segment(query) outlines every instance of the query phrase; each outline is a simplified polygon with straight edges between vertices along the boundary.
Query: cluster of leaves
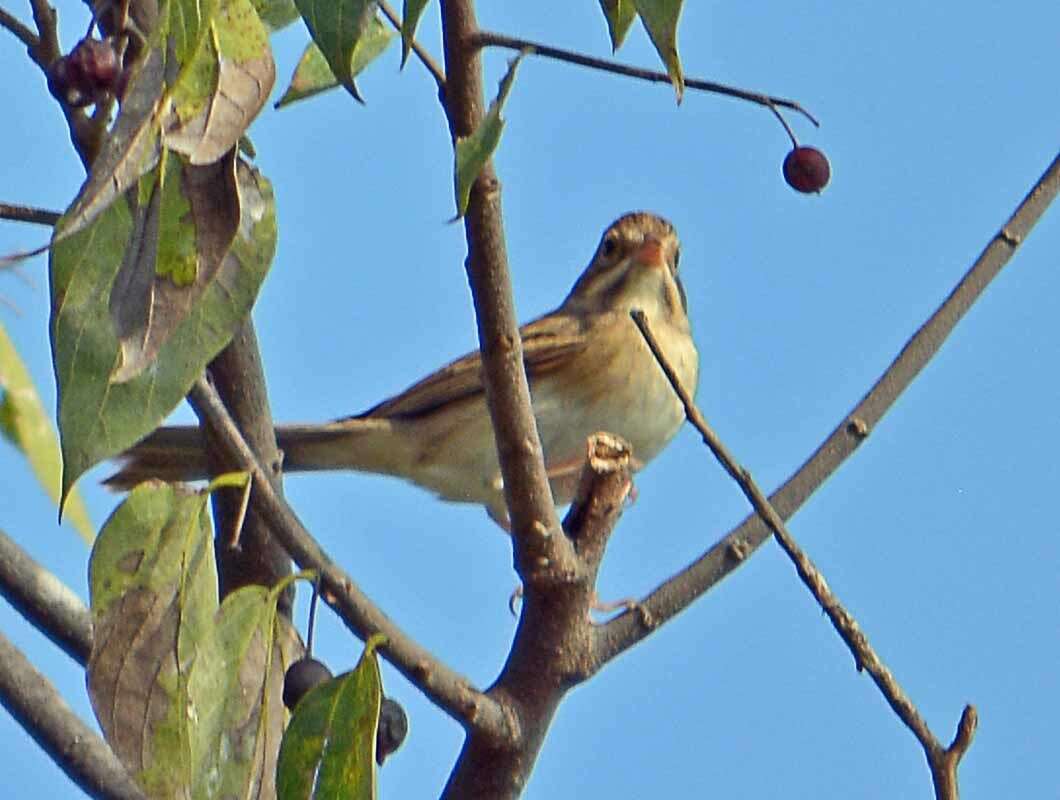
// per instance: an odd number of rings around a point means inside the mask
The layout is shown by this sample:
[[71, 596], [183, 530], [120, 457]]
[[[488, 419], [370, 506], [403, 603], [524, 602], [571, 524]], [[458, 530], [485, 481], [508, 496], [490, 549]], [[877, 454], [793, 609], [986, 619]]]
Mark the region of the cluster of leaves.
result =
[[[282, 797], [339, 796], [320, 792], [328, 786], [340, 786], [360, 797], [374, 796], [376, 735], [381, 703], [381, 683], [372, 641], [355, 670], [322, 683], [301, 700], [290, 723], [282, 700], [287, 669], [303, 652], [296, 632], [276, 608], [288, 581], [271, 588], [247, 585], [218, 602], [218, 584], [207, 492], [191, 492], [168, 484], [146, 483], [135, 489], [103, 526], [90, 559], [90, 585], [95, 645], [88, 666], [88, 689], [107, 742], [151, 797], [273, 797]], [[245, 483], [245, 474], [219, 477], [213, 487]]]

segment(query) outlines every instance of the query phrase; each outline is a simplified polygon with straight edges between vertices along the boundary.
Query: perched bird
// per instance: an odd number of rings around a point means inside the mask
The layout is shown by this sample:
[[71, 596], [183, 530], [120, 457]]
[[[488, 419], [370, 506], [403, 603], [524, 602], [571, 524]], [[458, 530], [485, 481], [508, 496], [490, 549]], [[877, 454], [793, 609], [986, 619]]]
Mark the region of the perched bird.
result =
[[[631, 309], [642, 309], [665, 355], [687, 390], [694, 393], [698, 376], [698, 353], [690, 332], [685, 292], [678, 276], [679, 242], [672, 224], [654, 214], [637, 212], [622, 216], [606, 229], [591, 261], [559, 308], [521, 327], [525, 362], [536, 419], [553, 496], [558, 506], [571, 502], [585, 458], [587, 437], [600, 430], [620, 435], [633, 445], [634, 468], [639, 468], [661, 452], [685, 419], [682, 406], [630, 316]], [[281, 425], [275, 430], [285, 472], [346, 469], [399, 476], [436, 493], [443, 500], [483, 504], [491, 516], [506, 528], [507, 511], [481, 371], [481, 355], [476, 351], [452, 362], [402, 392], [363, 413], [323, 424]], [[207, 463], [199, 427], [161, 427], [121, 456], [122, 468], [105, 482], [116, 488], [128, 488], [145, 479], [188, 480], [207, 477]]]

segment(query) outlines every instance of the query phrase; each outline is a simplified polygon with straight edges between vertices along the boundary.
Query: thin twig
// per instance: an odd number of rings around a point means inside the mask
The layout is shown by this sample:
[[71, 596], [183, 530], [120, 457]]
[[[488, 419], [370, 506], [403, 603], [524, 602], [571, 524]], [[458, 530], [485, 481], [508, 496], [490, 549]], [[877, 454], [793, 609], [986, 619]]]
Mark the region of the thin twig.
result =
[[0, 8], [0, 26], [9, 30], [30, 50], [35, 49], [39, 43], [39, 39], [33, 31], [22, 23], [15, 17], [4, 9]]
[[[854, 656], [857, 668], [868, 672], [890, 706], [920, 742], [931, 769], [936, 789], [941, 785], [950, 785], [953, 791], [937, 794], [938, 800], [956, 800], [956, 766], [969, 744], [974, 730], [975, 708], [966, 705], [958, 735], [950, 749], [956, 754], [952, 757], [945, 757], [948, 752], [932, 733], [915, 706], [891, 672], [876, 653], [854, 618], [843, 606], [813, 563], [789, 533], [781, 518], [745, 468], [739, 465], [703, 417], [659, 346], [642, 311], [636, 310], [630, 313], [632, 317], [683, 406], [688, 420], [702, 436], [704, 442], [738, 485], [794, 565], [799, 576], [814, 597]], [[953, 773], [946, 781], [935, 773], [941, 769]]]
[[61, 217], [61, 213], [46, 209], [0, 202], [0, 219], [5, 219], [48, 226], [54, 226]]
[[[577, 65], [652, 82], [670, 84], [672, 79], [667, 73], [640, 68], [614, 61], [589, 56], [579, 53], [489, 31], [478, 31], [474, 38], [475, 45], [480, 48], [494, 46], [535, 54]], [[763, 106], [776, 112], [776, 107], [786, 108], [802, 115], [818, 128], [819, 121], [800, 104], [796, 101], [695, 78], [685, 78], [685, 87], [732, 97]]]
[[[423, 65], [433, 77], [440, 93], [444, 95], [446, 83], [445, 73], [426, 49], [421, 46], [417, 40], [413, 38], [411, 48]], [[394, 28], [400, 33], [402, 28], [401, 20], [391, 6], [384, 0], [379, 0], [378, 6]]]
[[268, 522], [269, 528], [301, 568], [317, 570], [321, 577], [321, 595], [354, 634], [366, 641], [372, 634], [382, 633], [388, 640], [378, 651], [437, 705], [460, 723], [489, 731], [501, 739], [505, 738], [508, 721], [498, 703], [472, 688], [470, 681], [457, 673], [413, 640], [394, 623], [359, 589], [350, 576], [335, 563], [319, 546], [295, 513], [271, 486], [266, 471], [256, 459], [214, 388], [201, 377], [194, 385], [188, 399], [198, 415], [207, 420], [232, 459], [252, 474], [254, 485], [254, 506]]

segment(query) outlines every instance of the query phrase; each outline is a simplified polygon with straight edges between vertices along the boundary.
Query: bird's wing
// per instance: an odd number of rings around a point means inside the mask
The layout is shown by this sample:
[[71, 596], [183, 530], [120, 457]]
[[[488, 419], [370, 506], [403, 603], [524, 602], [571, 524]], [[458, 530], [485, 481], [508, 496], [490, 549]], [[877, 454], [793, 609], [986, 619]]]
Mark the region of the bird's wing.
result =
[[[373, 407], [355, 418], [413, 418], [429, 414], [444, 405], [480, 395], [484, 392], [481, 371], [481, 356], [478, 350], [456, 360], [418, 382], [401, 393]], [[553, 313], [534, 320], [520, 329], [523, 343], [524, 361], [530, 380], [559, 368], [586, 347], [585, 327], [575, 316]]]

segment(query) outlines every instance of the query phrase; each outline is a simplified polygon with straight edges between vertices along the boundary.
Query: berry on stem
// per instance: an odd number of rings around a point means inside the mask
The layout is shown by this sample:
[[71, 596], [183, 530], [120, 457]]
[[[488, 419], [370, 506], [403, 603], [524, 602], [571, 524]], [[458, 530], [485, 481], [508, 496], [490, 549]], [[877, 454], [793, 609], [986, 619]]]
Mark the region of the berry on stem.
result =
[[293, 711], [298, 702], [312, 689], [332, 678], [332, 674], [328, 667], [318, 660], [311, 657], [306, 657], [293, 662], [286, 671], [284, 679], [283, 696], [283, 702], [288, 709]]
[[796, 146], [786, 156], [783, 163], [783, 174], [786, 181], [792, 188], [803, 193], [820, 193], [827, 185], [830, 179], [830, 165], [826, 156], [818, 149], [806, 146]]

